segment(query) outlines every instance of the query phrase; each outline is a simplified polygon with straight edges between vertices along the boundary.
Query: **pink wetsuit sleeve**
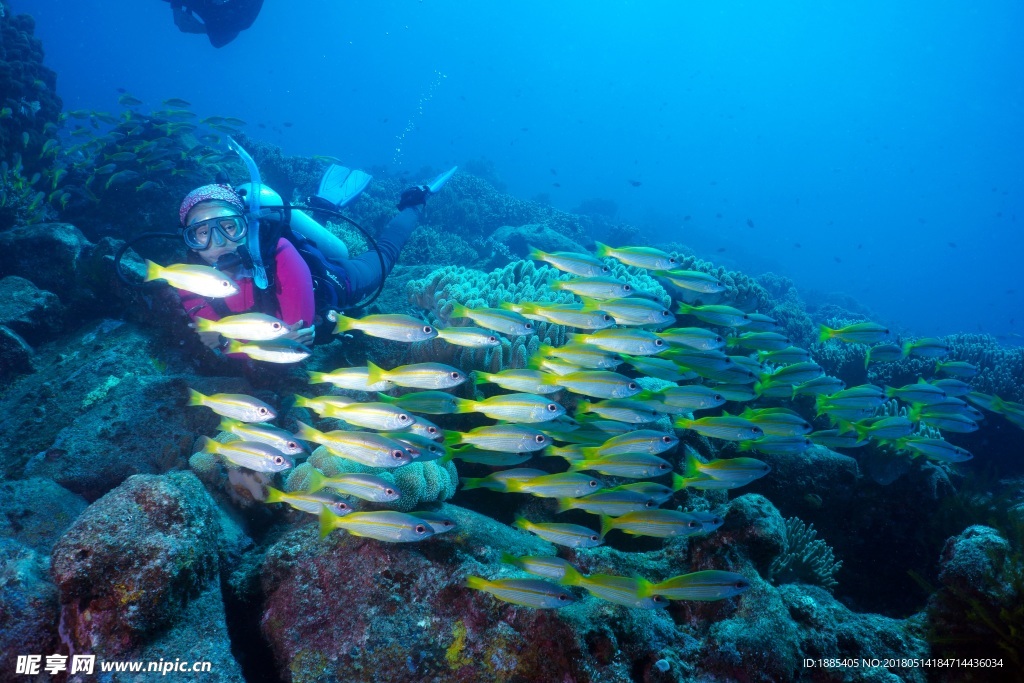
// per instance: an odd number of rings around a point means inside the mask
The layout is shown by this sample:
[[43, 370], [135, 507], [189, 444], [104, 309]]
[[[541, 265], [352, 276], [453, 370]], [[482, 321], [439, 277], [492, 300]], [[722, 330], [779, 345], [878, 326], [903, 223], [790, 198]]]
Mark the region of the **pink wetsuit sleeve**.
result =
[[290, 325], [301, 319], [306, 327], [313, 323], [315, 314], [315, 301], [310, 270], [295, 248], [288, 240], [281, 238], [278, 243], [276, 255], [277, 282], [274, 286], [282, 320]]

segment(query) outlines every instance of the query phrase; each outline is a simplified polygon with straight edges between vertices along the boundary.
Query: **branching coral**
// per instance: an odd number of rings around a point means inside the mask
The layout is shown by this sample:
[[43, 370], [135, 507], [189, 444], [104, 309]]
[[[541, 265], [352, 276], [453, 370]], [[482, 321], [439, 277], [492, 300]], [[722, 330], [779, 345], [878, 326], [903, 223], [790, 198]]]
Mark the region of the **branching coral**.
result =
[[773, 561], [769, 569], [769, 576], [774, 583], [804, 582], [819, 585], [831, 591], [838, 583], [834, 577], [842, 565], [842, 561], [836, 561], [831, 547], [822, 540], [816, 539], [817, 533], [812, 524], [807, 526], [800, 518], [792, 517], [785, 520], [786, 531], [784, 551]]

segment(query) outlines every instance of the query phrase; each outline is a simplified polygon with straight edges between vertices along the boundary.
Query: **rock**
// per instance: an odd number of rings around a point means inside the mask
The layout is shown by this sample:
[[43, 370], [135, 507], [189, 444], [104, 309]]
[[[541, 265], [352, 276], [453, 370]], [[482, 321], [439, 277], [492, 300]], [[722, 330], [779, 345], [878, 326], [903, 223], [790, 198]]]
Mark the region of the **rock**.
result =
[[0, 482], [0, 537], [12, 538], [40, 553], [48, 554], [56, 541], [88, 505], [85, 500], [60, 486], [51, 480], [42, 478]]
[[45, 554], [39, 553], [13, 539], [0, 538], [0, 652], [4, 653], [4, 667], [0, 674], [0, 681], [15, 680], [13, 654], [51, 654], [56, 651], [59, 608], [57, 589], [49, 578], [49, 561]]
[[0, 379], [5, 380], [22, 373], [30, 373], [34, 370], [32, 362], [34, 351], [22, 337], [6, 326], [0, 325]]
[[761, 575], [767, 576], [772, 561], [782, 553], [786, 546], [786, 529], [783, 517], [771, 502], [761, 495], [749, 493], [731, 500], [723, 515], [724, 523], [716, 532], [702, 539], [694, 548], [694, 560], [703, 568], [709, 563], [702, 561], [705, 555], [716, 556], [722, 547], [740, 549]]
[[[217, 582], [212, 582], [206, 590], [188, 602], [177, 621], [169, 628], [158, 635], [154, 640], [123, 656], [123, 659], [172, 662], [179, 660], [190, 664], [197, 661], [210, 662], [210, 671], [193, 676], [193, 680], [209, 681], [213, 683], [242, 683], [246, 680], [238, 661], [234, 657], [228, 634], [224, 605], [220, 587]], [[138, 680], [137, 675], [115, 674], [109, 681], [131, 683]]]
[[192, 473], [177, 472], [163, 476], [135, 476], [90, 506], [55, 545], [52, 557], [52, 573], [59, 589], [63, 623], [74, 650], [89, 650], [104, 658], [118, 658], [145, 645], [154, 634], [182, 623], [188, 613], [188, 604], [216, 586], [221, 562], [219, 552], [221, 531], [216, 506]]
[[550, 544], [484, 516], [446, 504], [440, 511], [455, 518], [459, 528], [419, 543], [389, 544], [335, 532], [323, 541], [316, 540], [316, 525], [312, 522], [285, 535], [270, 548], [258, 570], [265, 599], [262, 628], [274, 652], [283, 678], [298, 681], [393, 681], [562, 680], [566, 674], [583, 681], [587, 655], [575, 629], [579, 621], [564, 619], [550, 611], [517, 608], [463, 586], [466, 574], [514, 576], [521, 572], [497, 562], [502, 550], [518, 554], [552, 554]]
[[510, 256], [504, 261], [529, 258], [530, 247], [534, 247], [546, 252], [562, 251], [583, 252], [587, 250], [564, 234], [557, 232], [544, 224], [530, 224], [518, 226], [503, 226], [494, 231], [488, 239], [489, 243], [493, 244], [496, 250], [501, 244]]
[[239, 378], [198, 378], [188, 373], [187, 359], [171, 357], [174, 369], [151, 355], [154, 340], [136, 325], [108, 320], [76, 336], [60, 353], [52, 352], [43, 363], [52, 370], [37, 381], [26, 380], [11, 390], [10, 410], [0, 413], [0, 449], [8, 455], [2, 464], [7, 477], [44, 476], [93, 501], [134, 474], [159, 473], [183, 466], [192, 449], [196, 435], [210, 432], [220, 419], [208, 409], [185, 406], [189, 385], [204, 393], [218, 392], [253, 393], [252, 387]]
[[[1024, 630], [1024, 591], [1021, 580], [1024, 570], [1019, 549], [1014, 549], [996, 530], [985, 526], [975, 525], [948, 539], [941, 553], [938, 576], [940, 585], [929, 599], [926, 611], [927, 625], [936, 644], [931, 655], [937, 657], [988, 658], [1002, 659], [1005, 665], [1021, 670], [1022, 634]], [[951, 671], [936, 679], [945, 682], [995, 680], [981, 671], [974, 675], [956, 677], [957, 671]]]
[[9, 231], [0, 233], [0, 272], [19, 276], [30, 281], [39, 288], [53, 292], [65, 303], [79, 299], [79, 274], [91, 251], [93, 246], [75, 226], [64, 223], [39, 223], [30, 225], [20, 225]]
[[29, 461], [25, 469], [26, 475], [49, 477], [61, 485], [89, 500], [95, 500], [134, 474], [156, 474], [178, 467], [191, 452], [197, 427], [196, 420], [207, 416], [192, 410], [183, 410], [181, 397], [186, 396], [188, 384], [183, 377], [146, 377], [114, 372], [108, 375], [82, 399], [79, 418], [59, 432], [50, 446]]
[[58, 297], [52, 293], [38, 288], [30, 281], [18, 276], [11, 276], [0, 279], [0, 325], [7, 327], [21, 336], [29, 343], [35, 345], [48, 340], [61, 328], [63, 311]]
[[[926, 658], [931, 654], [926, 635], [915, 621], [894, 619], [875, 614], [859, 614], [851, 611], [822, 588], [801, 584], [786, 584], [778, 588], [779, 596], [796, 630], [795, 640], [799, 659], [844, 658], [859, 660], [864, 657], [880, 660]], [[887, 670], [882, 666], [859, 670], [857, 681], [923, 682], [927, 680], [926, 669], [919, 667], [894, 667]], [[799, 678], [802, 667], [799, 663], [792, 673]]]

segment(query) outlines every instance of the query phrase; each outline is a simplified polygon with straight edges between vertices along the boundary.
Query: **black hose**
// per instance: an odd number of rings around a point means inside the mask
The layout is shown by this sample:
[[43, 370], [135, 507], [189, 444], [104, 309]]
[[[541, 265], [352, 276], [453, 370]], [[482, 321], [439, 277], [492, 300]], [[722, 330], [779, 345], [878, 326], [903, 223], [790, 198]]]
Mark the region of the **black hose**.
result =
[[367, 239], [368, 243], [378, 256], [380, 264], [382, 277], [379, 286], [372, 296], [351, 308], [364, 308], [377, 299], [383, 291], [386, 279], [384, 258], [379, 249], [375, 239], [359, 224], [343, 214], [335, 208], [329, 208], [322, 206], [317, 202], [312, 203], [316, 205], [291, 205], [286, 202], [284, 207], [286, 224], [290, 224], [290, 211], [294, 209], [303, 210], [315, 213], [324, 213], [342, 220], [354, 227]]

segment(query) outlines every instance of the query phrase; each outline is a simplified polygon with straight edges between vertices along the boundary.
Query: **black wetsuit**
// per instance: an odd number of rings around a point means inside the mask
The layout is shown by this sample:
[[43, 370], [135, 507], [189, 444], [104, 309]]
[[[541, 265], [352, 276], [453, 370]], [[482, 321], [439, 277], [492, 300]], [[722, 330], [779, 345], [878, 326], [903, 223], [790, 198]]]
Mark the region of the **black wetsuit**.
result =
[[219, 48], [231, 42], [241, 31], [251, 27], [261, 9], [264, 0], [225, 0], [221, 2], [214, 0], [164, 0], [171, 3], [172, 8], [177, 11], [184, 8], [200, 18], [205, 26], [207, 35], [213, 47]]

